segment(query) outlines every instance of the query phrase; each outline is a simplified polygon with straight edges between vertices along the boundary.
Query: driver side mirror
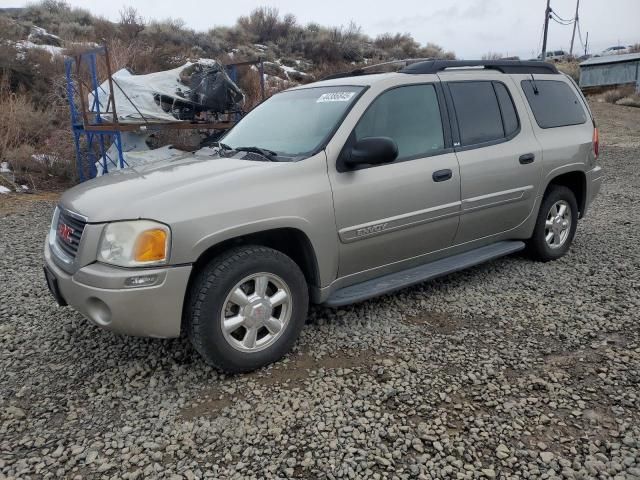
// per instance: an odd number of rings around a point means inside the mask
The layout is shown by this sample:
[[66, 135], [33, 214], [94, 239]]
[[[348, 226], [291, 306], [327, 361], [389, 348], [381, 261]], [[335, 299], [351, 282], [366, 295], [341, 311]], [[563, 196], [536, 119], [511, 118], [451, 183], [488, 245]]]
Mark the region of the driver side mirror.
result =
[[347, 167], [354, 168], [363, 165], [378, 165], [393, 162], [398, 156], [398, 147], [395, 141], [388, 137], [368, 137], [360, 140], [353, 146], [347, 157], [344, 161]]

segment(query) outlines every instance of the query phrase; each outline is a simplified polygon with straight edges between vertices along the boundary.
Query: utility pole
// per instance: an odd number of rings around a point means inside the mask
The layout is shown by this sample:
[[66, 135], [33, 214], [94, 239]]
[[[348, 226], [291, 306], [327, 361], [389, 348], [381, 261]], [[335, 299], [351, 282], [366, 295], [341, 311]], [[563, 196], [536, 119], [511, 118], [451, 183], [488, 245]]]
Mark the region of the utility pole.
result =
[[587, 55], [588, 49], [589, 32], [586, 33], [586, 34], [584, 55]]
[[579, 18], [579, 6], [580, 0], [577, 0], [574, 20], [572, 37], [571, 41], [570, 48], [569, 56], [572, 57], [573, 54], [574, 42], [576, 31], [577, 26]]
[[542, 56], [542, 61], [546, 61], [547, 36], [548, 32], [548, 27], [551, 9], [550, 6], [550, 0], [547, 0], [547, 3], [545, 11], [544, 31], [543, 35]]

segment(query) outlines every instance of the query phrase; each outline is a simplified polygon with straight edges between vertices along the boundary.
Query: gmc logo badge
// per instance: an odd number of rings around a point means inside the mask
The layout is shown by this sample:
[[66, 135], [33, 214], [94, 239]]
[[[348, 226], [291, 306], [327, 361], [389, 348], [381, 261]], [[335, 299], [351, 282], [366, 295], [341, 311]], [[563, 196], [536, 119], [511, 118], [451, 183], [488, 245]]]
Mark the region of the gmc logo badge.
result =
[[58, 224], [58, 233], [59, 237], [67, 243], [71, 244], [72, 242], [72, 234], [74, 233], [74, 229], [63, 223]]

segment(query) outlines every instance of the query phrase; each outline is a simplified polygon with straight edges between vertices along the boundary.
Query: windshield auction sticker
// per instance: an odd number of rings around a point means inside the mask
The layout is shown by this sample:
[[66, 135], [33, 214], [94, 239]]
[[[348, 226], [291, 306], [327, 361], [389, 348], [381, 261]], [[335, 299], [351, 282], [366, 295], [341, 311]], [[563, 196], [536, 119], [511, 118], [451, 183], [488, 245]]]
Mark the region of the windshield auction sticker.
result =
[[355, 94], [355, 92], [332, 92], [330, 93], [324, 93], [317, 99], [316, 103], [333, 102], [346, 102], [350, 100]]

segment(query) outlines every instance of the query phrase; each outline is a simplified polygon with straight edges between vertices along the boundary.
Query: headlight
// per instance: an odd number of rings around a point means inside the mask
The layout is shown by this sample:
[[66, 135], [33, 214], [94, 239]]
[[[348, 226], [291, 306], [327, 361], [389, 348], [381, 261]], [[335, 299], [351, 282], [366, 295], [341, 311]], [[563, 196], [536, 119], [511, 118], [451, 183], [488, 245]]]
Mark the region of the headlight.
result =
[[170, 230], [168, 226], [157, 222], [145, 220], [109, 223], [105, 228], [100, 243], [98, 255], [98, 261], [118, 266], [131, 267], [163, 264], [168, 261], [170, 244]]

